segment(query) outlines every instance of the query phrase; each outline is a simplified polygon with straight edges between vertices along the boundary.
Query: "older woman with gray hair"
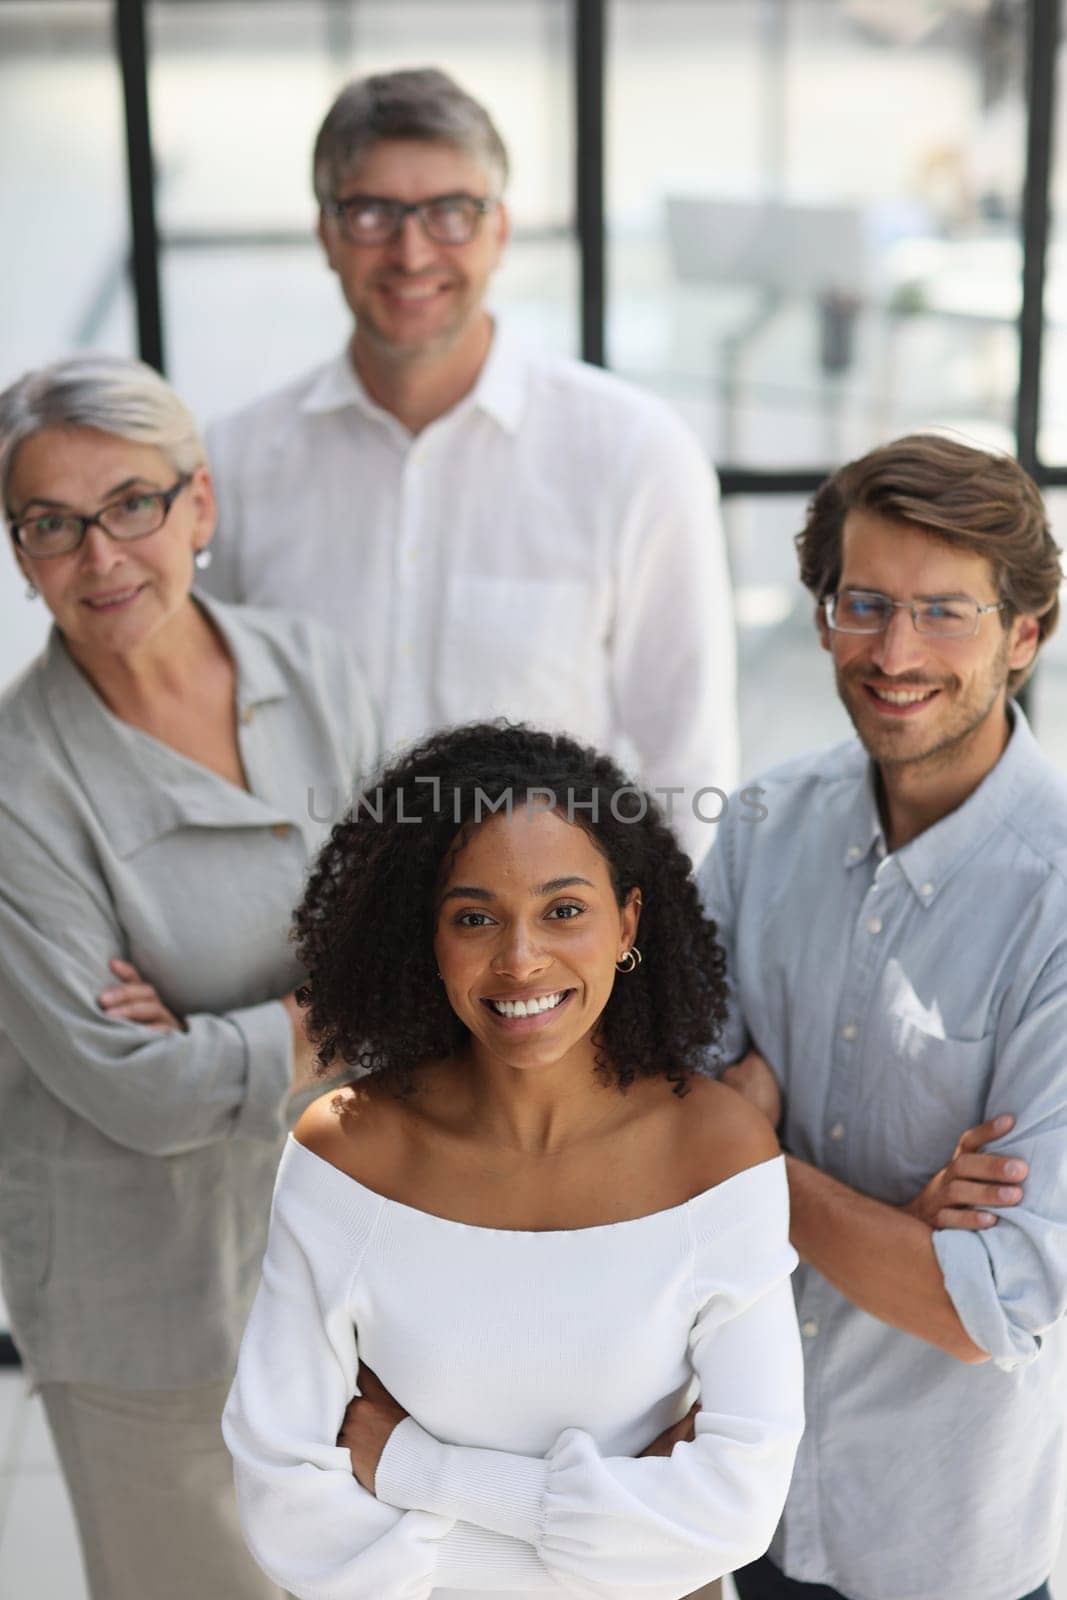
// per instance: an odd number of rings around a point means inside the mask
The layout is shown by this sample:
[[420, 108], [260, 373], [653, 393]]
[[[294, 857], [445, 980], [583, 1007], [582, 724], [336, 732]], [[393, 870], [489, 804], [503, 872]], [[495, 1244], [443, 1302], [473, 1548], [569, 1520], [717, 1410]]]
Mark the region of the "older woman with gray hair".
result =
[[341, 639], [310, 622], [210, 603], [190, 592], [194, 568], [206, 562], [216, 514], [212, 488], [194, 419], [156, 372], [134, 361], [84, 355], [26, 375], [0, 395], [0, 492], [20, 571], [55, 619], [45, 651], [0, 700], [0, 1258], [15, 1340], [41, 1394], [75, 1511], [93, 1600], [262, 1600], [279, 1592], [256, 1571], [240, 1539], [219, 1419], [265, 1243], [270, 1196], [292, 1093], [311, 1081], [313, 1056], [293, 992], [302, 977], [286, 934], [310, 854], [322, 842], [321, 795], [341, 795], [377, 757], [374, 721], [364, 686]]

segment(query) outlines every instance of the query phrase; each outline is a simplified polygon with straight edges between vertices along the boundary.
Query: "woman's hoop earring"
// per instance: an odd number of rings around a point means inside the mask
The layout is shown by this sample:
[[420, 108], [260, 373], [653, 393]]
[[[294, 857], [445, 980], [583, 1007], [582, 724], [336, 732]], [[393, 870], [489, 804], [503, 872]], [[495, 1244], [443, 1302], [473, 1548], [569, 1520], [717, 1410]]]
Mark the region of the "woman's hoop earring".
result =
[[622, 973], [632, 973], [641, 963], [643, 958], [639, 949], [634, 945], [622, 955], [616, 963], [616, 970]]

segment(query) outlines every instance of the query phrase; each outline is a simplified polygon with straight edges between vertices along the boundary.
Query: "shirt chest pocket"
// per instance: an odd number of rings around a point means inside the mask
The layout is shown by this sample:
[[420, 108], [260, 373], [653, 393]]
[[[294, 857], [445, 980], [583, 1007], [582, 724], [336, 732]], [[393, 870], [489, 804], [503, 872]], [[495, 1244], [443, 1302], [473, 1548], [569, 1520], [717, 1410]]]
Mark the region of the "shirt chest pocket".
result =
[[450, 580], [441, 631], [436, 687], [442, 724], [503, 715], [549, 729], [564, 727], [594, 739], [600, 731], [607, 677], [592, 585], [576, 580], [456, 575]]
[[1002, 1108], [986, 1106], [995, 1055], [995, 1034], [973, 1039], [936, 1036], [910, 1022], [898, 1028], [892, 1067], [896, 1081], [895, 1110], [900, 1140], [894, 1138], [889, 1120], [882, 1130], [883, 1139], [897, 1150], [897, 1167], [902, 1185], [900, 1201], [908, 1200], [949, 1160], [962, 1133]]

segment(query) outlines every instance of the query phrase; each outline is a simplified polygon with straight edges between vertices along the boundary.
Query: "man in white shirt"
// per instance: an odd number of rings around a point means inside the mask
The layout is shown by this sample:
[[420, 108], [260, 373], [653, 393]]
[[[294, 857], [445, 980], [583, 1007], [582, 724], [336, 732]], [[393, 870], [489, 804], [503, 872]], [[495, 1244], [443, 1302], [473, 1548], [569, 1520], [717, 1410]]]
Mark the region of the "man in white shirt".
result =
[[354, 335], [341, 355], [214, 427], [208, 439], [222, 513], [209, 589], [222, 598], [312, 611], [351, 638], [382, 711], [385, 746], [395, 748], [440, 725], [499, 714], [570, 732], [615, 754], [660, 795], [694, 860], [706, 853], [726, 792], [737, 777], [733, 616], [714, 476], [697, 441], [665, 405], [594, 367], [521, 349], [490, 318], [484, 297], [507, 240], [506, 151], [485, 110], [442, 73], [427, 69], [372, 76], [344, 88], [323, 122], [313, 155], [319, 238], [356, 320]]

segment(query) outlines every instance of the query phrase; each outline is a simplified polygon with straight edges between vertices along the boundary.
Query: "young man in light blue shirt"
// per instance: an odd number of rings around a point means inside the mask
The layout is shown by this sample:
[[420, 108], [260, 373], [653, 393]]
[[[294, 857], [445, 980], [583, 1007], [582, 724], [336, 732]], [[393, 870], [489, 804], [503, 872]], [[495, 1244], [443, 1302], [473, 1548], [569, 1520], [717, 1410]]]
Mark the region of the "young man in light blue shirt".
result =
[[934, 435], [904, 438], [844, 467], [819, 489], [798, 542], [802, 576], [818, 603], [817, 626], [858, 738], [783, 766], [760, 780], [767, 816], [754, 826], [729, 809], [703, 876], [707, 905], [719, 923], [734, 987], [725, 1077], [779, 1125], [789, 1170], [808, 1419], [786, 1510], [767, 1557], [736, 1576], [740, 1600], [1042, 1600], [1059, 1543], [1067, 1477], [1067, 783], [1041, 754], [1012, 699], [1056, 621], [1060, 564], [1037, 488], [1015, 462]]

